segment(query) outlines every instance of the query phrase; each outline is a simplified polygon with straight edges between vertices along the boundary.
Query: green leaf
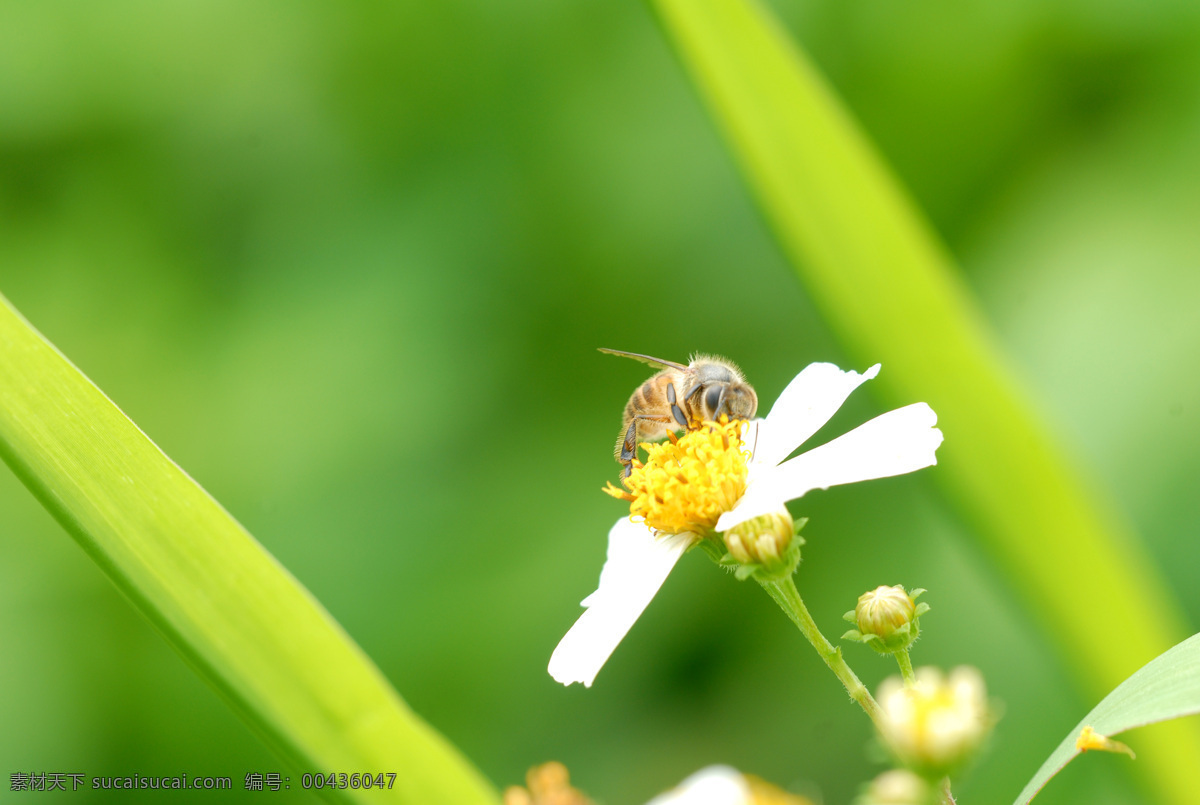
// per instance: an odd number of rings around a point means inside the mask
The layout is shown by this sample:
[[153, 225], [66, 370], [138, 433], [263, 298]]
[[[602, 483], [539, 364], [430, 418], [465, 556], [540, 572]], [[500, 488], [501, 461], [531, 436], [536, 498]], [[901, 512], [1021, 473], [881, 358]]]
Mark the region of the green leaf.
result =
[[[1099, 734], [1110, 737], [1132, 728], [1200, 713], [1200, 635], [1195, 635], [1150, 662], [1122, 683], [1106, 697], [1071, 730], [1022, 791], [1013, 805], [1022, 805], [1031, 801], [1047, 782], [1081, 752], [1076, 747], [1076, 741], [1083, 727], [1090, 726]], [[1194, 778], [1194, 766], [1189, 772]]]
[[408, 709], [378, 670], [311, 595], [213, 499], [164, 454], [111, 401], [0, 297], [0, 454], [13, 471], [131, 601], [197, 671], [296, 772], [396, 772], [394, 789], [324, 789], [323, 794], [337, 801], [461, 805], [496, 805], [499, 797], [489, 783], [438, 734]]
[[[1055, 640], [1085, 696], [1099, 696], [1186, 634], [1179, 605], [1127, 526], [1063, 454], [1026, 399], [946, 250], [816, 71], [761, 6], [747, 0], [652, 0], [665, 28], [727, 140], [745, 178], [795, 270], [847, 348], [866, 364], [883, 363], [878, 388], [898, 404], [926, 400], [937, 413], [946, 439], [933, 472], [1046, 624], [1053, 624]], [[1200, 733], [1190, 724], [1171, 735], [1147, 736], [1157, 747], [1146, 753], [1145, 782], [1169, 802], [1194, 802], [1189, 770], [1200, 763]], [[1120, 591], [1121, 595], [1084, 596], [1080, 587]]]

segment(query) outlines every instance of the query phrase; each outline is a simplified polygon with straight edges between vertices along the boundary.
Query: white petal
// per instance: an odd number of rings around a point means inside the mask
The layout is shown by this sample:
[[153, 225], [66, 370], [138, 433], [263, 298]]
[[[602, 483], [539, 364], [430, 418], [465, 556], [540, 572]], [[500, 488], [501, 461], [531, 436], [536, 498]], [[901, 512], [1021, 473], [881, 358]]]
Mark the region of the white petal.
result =
[[813, 363], [800, 372], [783, 391], [760, 426], [754, 458], [755, 463], [778, 464], [822, 427], [842, 405], [851, 392], [864, 382], [875, 377], [881, 366], [877, 364], [861, 375], [853, 371], [844, 371], [831, 363]]
[[727, 766], [713, 766], [702, 770], [690, 776], [678, 787], [653, 799], [646, 805], [749, 805], [752, 801], [752, 794], [742, 774]]
[[587, 608], [553, 651], [548, 668], [551, 677], [566, 685], [579, 681], [589, 688], [600, 669], [652, 599], [676, 563], [695, 537], [688, 533], [656, 537], [646, 525], [623, 518], [610, 529], [606, 563], [601, 571], [599, 587], [581, 603]]
[[936, 415], [926, 403], [917, 403], [879, 416], [831, 442], [801, 454], [776, 468], [762, 467], [749, 481], [746, 494], [733, 510], [722, 515], [717, 524], [717, 531], [724, 531], [742, 522], [778, 509], [783, 502], [800, 497], [810, 491], [837, 485], [903, 474], [936, 464], [935, 451], [942, 441], [942, 433], [935, 427]]

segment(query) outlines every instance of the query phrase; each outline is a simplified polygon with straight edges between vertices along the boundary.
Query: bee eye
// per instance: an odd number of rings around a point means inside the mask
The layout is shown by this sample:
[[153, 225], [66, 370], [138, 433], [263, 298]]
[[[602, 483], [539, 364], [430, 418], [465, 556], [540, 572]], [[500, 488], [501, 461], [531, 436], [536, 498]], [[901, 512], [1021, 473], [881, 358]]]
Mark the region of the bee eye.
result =
[[718, 413], [718, 407], [721, 402], [724, 390], [722, 386], [714, 385], [706, 391], [704, 400], [707, 411], [714, 415]]

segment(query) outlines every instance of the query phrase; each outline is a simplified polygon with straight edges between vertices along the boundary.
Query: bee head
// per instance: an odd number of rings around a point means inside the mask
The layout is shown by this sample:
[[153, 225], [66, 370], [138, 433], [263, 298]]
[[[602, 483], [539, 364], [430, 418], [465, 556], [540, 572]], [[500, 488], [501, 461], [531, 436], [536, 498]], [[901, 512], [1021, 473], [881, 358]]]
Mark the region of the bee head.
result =
[[757, 410], [757, 398], [755, 392], [748, 384], [737, 382], [717, 382], [702, 388], [701, 404], [704, 419], [717, 421], [723, 414], [732, 420], [739, 419], [751, 419]]

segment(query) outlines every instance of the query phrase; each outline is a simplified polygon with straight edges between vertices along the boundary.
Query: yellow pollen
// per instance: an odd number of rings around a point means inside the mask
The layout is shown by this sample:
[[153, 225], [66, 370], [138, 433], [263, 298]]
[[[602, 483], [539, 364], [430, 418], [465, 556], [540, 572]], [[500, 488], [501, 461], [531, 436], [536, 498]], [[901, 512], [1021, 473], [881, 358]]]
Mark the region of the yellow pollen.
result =
[[1090, 726], [1084, 726], [1076, 742], [1076, 748], [1083, 753], [1090, 750], [1095, 750], [1127, 754], [1132, 758], [1137, 759], [1132, 749], [1125, 744], [1098, 733]]
[[745, 491], [746, 485], [748, 451], [743, 451], [740, 433], [745, 424], [743, 420], [729, 421], [724, 416], [720, 422], [705, 421], [701, 427], [686, 432], [682, 437], [657, 444], [641, 444], [649, 455], [644, 465], [635, 461], [630, 476], [624, 480], [625, 491], [610, 484], [604, 491], [616, 497], [630, 501], [630, 514], [642, 518], [648, 527], [663, 533], [691, 532], [703, 537], [714, 533], [716, 523], [721, 514], [733, 508]]

